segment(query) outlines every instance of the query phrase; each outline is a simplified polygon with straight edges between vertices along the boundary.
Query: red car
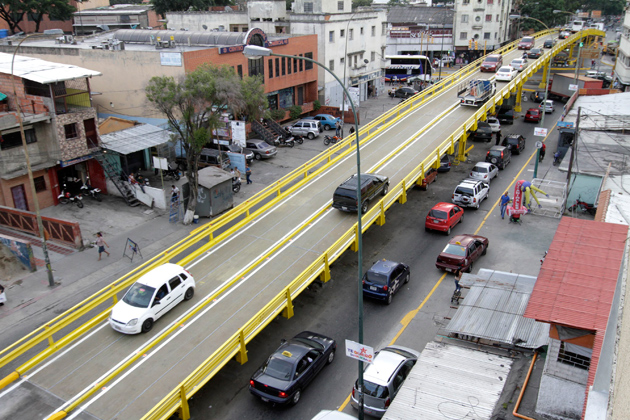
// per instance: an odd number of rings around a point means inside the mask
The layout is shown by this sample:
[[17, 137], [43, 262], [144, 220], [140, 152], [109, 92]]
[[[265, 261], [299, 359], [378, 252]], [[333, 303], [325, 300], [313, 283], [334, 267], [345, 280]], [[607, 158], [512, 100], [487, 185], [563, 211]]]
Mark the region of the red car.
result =
[[541, 113], [540, 109], [536, 108], [532, 108], [528, 109], [525, 115], [524, 120], [526, 122], [539, 122], [541, 118]]
[[448, 235], [450, 235], [452, 227], [463, 221], [464, 217], [464, 210], [460, 207], [452, 203], [440, 202], [433, 207], [428, 214], [425, 221], [425, 231], [434, 230], [441, 231]]
[[454, 273], [459, 270], [463, 272], [471, 272], [473, 267], [473, 263], [481, 256], [486, 254], [489, 244], [489, 240], [483, 236], [475, 235], [466, 234], [454, 236], [447, 245], [437, 258], [436, 267], [439, 269]]
[[425, 175], [425, 176], [422, 181], [420, 187], [420, 189], [424, 190], [428, 190], [428, 185], [437, 180], [438, 171], [434, 168], [431, 168]]
[[491, 54], [493, 55], [488, 55], [482, 63], [480, 67], [480, 71], [483, 72], [487, 71], [492, 72], [496, 72], [503, 64], [502, 54]]
[[530, 36], [522, 38], [522, 39], [518, 44], [518, 49], [521, 50], [529, 50], [534, 47], [535, 43], [535, 38]]

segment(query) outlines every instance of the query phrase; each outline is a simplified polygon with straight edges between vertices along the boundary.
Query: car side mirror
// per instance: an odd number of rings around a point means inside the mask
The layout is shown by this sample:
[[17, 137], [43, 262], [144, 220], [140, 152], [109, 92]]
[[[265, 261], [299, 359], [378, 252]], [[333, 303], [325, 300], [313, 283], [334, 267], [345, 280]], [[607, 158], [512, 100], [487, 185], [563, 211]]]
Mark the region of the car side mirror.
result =
[[156, 305], [160, 304], [160, 300], [154, 300], [153, 305], [152, 303], [152, 307], [156, 306]]

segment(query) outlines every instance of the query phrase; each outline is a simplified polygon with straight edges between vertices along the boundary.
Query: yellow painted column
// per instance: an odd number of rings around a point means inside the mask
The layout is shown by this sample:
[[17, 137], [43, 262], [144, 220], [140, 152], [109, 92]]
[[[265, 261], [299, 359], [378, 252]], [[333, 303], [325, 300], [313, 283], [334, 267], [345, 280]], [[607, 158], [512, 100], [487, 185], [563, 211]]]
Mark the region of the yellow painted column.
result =
[[547, 82], [548, 84], [549, 72], [550, 62], [548, 61], [544, 64], [543, 71], [543, 77], [540, 84], [539, 83], [539, 88], [544, 89], [546, 85]]
[[522, 89], [523, 86], [522, 83], [517, 86], [516, 99], [516, 103], [514, 107], [514, 111], [517, 112], [521, 112]]
[[460, 143], [458, 153], [458, 159], [461, 163], [466, 161], [466, 153], [465, 153], [467, 146], [467, 139], [468, 135], [467, 131], [465, 131], [460, 139]]

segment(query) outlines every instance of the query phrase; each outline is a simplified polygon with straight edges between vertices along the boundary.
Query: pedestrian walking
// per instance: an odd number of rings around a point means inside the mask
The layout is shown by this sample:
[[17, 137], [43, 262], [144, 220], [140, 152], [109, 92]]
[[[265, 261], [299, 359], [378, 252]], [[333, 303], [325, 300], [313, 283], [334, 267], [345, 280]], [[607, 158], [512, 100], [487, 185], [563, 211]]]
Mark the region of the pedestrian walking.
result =
[[355, 133], [355, 129], [354, 126], [351, 126], [350, 131], [349, 129], [349, 134], [351, 135]]
[[504, 219], [505, 211], [506, 213], [507, 206], [511, 200], [511, 199], [506, 191], [501, 197], [500, 208], [501, 214], [501, 218]]
[[501, 133], [502, 132], [498, 131], [496, 133], [496, 144], [497, 146], [500, 145], [501, 139]]
[[179, 195], [180, 191], [179, 188], [174, 185], [172, 185], [171, 194], [171, 200], [173, 203], [179, 201]]
[[4, 288], [1, 284], [0, 287], [0, 306], [3, 306], [6, 301], [5, 289]]
[[251, 170], [248, 164], [246, 164], [246, 182], [247, 184], [251, 184], [252, 182], [250, 178], [251, 174]]
[[597, 60], [593, 59], [591, 61], [591, 68], [594, 68], [596, 63], [596, 61]]
[[461, 287], [460, 282], [462, 275], [461, 270], [457, 270], [455, 274], [454, 283], [455, 281], [455, 292], [457, 293], [461, 292]]
[[337, 120], [336, 123], [335, 127], [336, 129], [336, 136], [339, 137], [340, 135], [340, 131], [341, 127], [340, 120]]
[[102, 260], [101, 259], [101, 254], [104, 252], [109, 256], [107, 257], [111, 256], [109, 252], [105, 251], [105, 247], [106, 245], [108, 249], [110, 247], [109, 246], [105, 241], [103, 237], [101, 232], [98, 232], [97, 235], [96, 246], [97, 244], [99, 256], [98, 261]]
[[374, 96], [377, 97], [378, 97], [378, 88], [376, 87], [374, 87]]

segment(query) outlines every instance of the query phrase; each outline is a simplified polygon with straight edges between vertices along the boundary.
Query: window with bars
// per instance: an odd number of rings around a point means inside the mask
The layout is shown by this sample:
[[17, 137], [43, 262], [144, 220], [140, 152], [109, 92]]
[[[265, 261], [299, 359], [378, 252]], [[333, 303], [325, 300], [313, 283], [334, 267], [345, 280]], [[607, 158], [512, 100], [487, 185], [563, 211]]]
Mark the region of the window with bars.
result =
[[[302, 60], [298, 60], [299, 64], [299, 71], [302, 72], [303, 70], [303, 65], [304, 61]], [[301, 54], [298, 56], [302, 57], [303, 55]]]
[[349, 29], [349, 34], [348, 32], [349, 40], [353, 40], [353, 29]]
[[491, 22], [492, 20], [492, 16], [491, 14], [487, 14], [485, 17], [485, 21], [487, 22]]
[[462, 14], [461, 17], [461, 23], [468, 23], [468, 18], [470, 17], [466, 14]]
[[334, 71], [334, 60], [330, 60], [329, 63], [329, 69], [332, 71]]
[[307, 13], [312, 13], [313, 11], [313, 2], [305, 2], [304, 5], [304, 12]]
[[298, 60], [299, 59], [295, 58], [293, 60], [293, 72], [296, 73], [298, 72]]
[[273, 78], [273, 59], [269, 59], [268, 62], [268, 67], [269, 79]]
[[371, 60], [372, 62], [375, 61], [375, 54], [376, 56], [375, 52], [371, 52]]
[[248, 62], [249, 72], [249, 76], [252, 77], [258, 75], [262, 75], [264, 80], [264, 61], [262, 57], [261, 58], [255, 59], [249, 59]]
[[74, 139], [78, 137], [78, 132], [77, 127], [75, 123], [70, 124], [64, 125], [65, 134], [65, 138], [68, 139]]
[[329, 31], [329, 42], [334, 42], [334, 31]]
[[[240, 78], [242, 79], [243, 77], [243, 67], [242, 65], [238, 65], [237, 68], [237, 72]], [[271, 71], [270, 74], [271, 76]]]
[[343, 11], [344, 9], [344, 1], [338, 1], [338, 11]]
[[591, 358], [587, 356], [578, 354], [570, 351], [565, 347], [567, 347], [564, 342], [561, 342], [557, 360], [561, 363], [570, 365], [577, 368], [585, 370], [589, 370]]
[[345, 31], [346, 30], [342, 29], [340, 31], [340, 38], [344, 38], [345, 36]]
[[485, 32], [484, 34], [484, 38], [485, 40], [489, 40], [490, 38], [491, 33], [489, 32]]
[[279, 58], [276, 58], [275, 61], [275, 76], [278, 77], [280, 76], [280, 63]]
[[[22, 146], [22, 141], [21, 134], [19, 130], [9, 133], [3, 133], [0, 137], [0, 150], [6, 150], [11, 148], [18, 147]], [[24, 129], [26, 143], [29, 144], [37, 142], [34, 129]]]
[[468, 39], [467, 32], [460, 32], [460, 36], [459, 39], [462, 40]]
[[376, 26], [372, 26], [371, 29], [371, 36], [374, 37], [376, 36]]
[[46, 191], [46, 184], [44, 176], [40, 176], [33, 179], [36, 192], [39, 192]]
[[[311, 70], [313, 67], [313, 63], [309, 61], [305, 61], [305, 70]], [[309, 53], [305, 53], [304, 56], [306, 58], [313, 59], [313, 53], [311, 52], [307, 52]]]
[[281, 62], [281, 72], [282, 76], [285, 76], [286, 72], [286, 62], [285, 57], [282, 57]]

